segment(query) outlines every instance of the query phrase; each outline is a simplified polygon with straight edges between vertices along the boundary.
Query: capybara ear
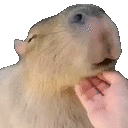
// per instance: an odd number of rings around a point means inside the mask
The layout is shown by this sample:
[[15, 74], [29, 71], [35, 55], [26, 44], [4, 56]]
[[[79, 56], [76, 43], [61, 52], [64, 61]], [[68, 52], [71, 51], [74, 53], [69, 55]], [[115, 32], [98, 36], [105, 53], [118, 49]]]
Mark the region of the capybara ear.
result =
[[19, 55], [24, 55], [26, 52], [26, 44], [27, 42], [16, 39], [14, 42], [14, 47], [16, 51], [18, 54]]

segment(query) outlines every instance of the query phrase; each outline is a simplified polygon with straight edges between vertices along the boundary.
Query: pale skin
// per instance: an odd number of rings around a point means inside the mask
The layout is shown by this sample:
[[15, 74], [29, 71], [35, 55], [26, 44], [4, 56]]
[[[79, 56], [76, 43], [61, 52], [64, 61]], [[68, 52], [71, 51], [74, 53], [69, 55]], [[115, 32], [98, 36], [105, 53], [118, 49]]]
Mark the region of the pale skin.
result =
[[78, 85], [77, 85], [75, 89], [78, 97], [85, 108], [87, 110], [88, 116], [92, 124], [95, 128], [124, 128], [128, 127], [128, 80], [122, 76], [119, 72], [110, 72], [104, 73], [103, 74], [98, 76], [101, 79], [107, 81], [108, 84], [101, 82], [95, 80], [95, 84], [100, 91], [105, 95], [103, 97], [101, 94], [97, 94], [97, 90], [92, 87], [90, 83], [87, 79], [82, 82]]

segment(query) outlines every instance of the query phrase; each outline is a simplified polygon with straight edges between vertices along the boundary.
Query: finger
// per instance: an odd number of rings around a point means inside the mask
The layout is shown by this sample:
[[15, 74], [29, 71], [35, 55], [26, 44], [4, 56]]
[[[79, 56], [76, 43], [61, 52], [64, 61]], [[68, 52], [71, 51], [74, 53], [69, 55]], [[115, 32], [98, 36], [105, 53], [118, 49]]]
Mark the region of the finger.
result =
[[[77, 85], [76, 88], [76, 92], [79, 98], [85, 101], [86, 100], [93, 100], [93, 98], [94, 96], [99, 94], [100, 95], [102, 94], [99, 92], [102, 92], [110, 86], [108, 84], [104, 82], [100, 83], [100, 82], [95, 80], [95, 86], [94, 84], [95, 88], [91, 85], [89, 81], [85, 80], [87, 81], [82, 85]], [[98, 88], [99, 91], [97, 91]]]
[[[76, 86], [81, 86], [79, 87], [79, 91], [78, 94], [82, 95], [85, 94], [88, 90], [90, 90], [91, 88], [95, 88], [95, 90], [103, 95], [102, 92], [96, 86], [100, 85], [102, 82], [98, 77], [90, 77], [90, 78], [87, 78], [85, 79], [83, 78], [83, 79], [81, 79], [80, 83], [79, 83], [79, 85]], [[90, 92], [90, 96], [95, 94], [94, 94]], [[92, 89], [93, 90], [93, 89]], [[93, 91], [92, 91], [93, 92]]]
[[[95, 95], [101, 95], [101, 96], [104, 96], [104, 91], [105, 89], [109, 88], [109, 85], [107, 83], [103, 82], [98, 85], [98, 86], [95, 86], [95, 88], [92, 88], [86, 92], [87, 99], [93, 99], [93, 98]], [[97, 88], [97, 89], [96, 89]]]
[[112, 71], [114, 72], [108, 72], [102, 73], [104, 79], [106, 79], [106, 81], [110, 82], [112, 84], [116, 83], [117, 81], [120, 82], [124, 81], [125, 78], [124, 77], [122, 74], [116, 71]]
[[[93, 91], [88, 91], [90, 92], [90, 96], [96, 95], [94, 94], [96, 93], [92, 93], [95, 92], [97, 93], [95, 94], [99, 93], [103, 95], [102, 91], [99, 89], [98, 90], [98, 86], [100, 88], [104, 85], [104, 86], [109, 85], [108, 81], [107, 83], [106, 80], [102, 78], [102, 79], [96, 76], [95, 77], [91, 77], [84, 79], [85, 78], [81, 79], [81, 80], [79, 84], [79, 85], [76, 86], [80, 86], [79, 89], [78, 96], [79, 94], [82, 95], [86, 93], [86, 92], [92, 88], [96, 88], [91, 90]], [[88, 95], [89, 97], [89, 93], [87, 93]], [[103, 84], [101, 84], [102, 82]]]
[[105, 92], [106, 96], [107, 94], [109, 98], [109, 96], [114, 96], [112, 97], [116, 96], [123, 95], [121, 96], [128, 94], [127, 91], [128, 93], [128, 80], [120, 73], [116, 71], [112, 72], [110, 72], [106, 73], [108, 72], [103, 73], [103, 77], [108, 80], [111, 84], [111, 86], [108, 91]]

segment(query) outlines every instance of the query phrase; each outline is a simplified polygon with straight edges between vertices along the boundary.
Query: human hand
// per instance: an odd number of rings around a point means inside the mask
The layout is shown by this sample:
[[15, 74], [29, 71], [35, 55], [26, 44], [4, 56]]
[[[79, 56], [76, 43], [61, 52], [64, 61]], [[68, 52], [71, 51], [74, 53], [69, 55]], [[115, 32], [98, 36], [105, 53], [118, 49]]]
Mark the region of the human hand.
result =
[[[108, 72], [98, 75], [98, 77], [89, 78], [89, 79], [82, 80], [80, 84], [76, 86], [75, 91], [76, 89], [76, 93], [80, 100], [83, 105], [87, 111], [88, 116], [92, 124], [95, 128], [127, 128], [128, 126], [128, 80], [121, 75], [120, 73], [116, 72]], [[104, 95], [103, 97], [101, 94], [97, 94], [97, 92], [94, 87], [91, 86], [94, 86], [100, 90]], [[91, 84], [94, 83], [95, 85]]]

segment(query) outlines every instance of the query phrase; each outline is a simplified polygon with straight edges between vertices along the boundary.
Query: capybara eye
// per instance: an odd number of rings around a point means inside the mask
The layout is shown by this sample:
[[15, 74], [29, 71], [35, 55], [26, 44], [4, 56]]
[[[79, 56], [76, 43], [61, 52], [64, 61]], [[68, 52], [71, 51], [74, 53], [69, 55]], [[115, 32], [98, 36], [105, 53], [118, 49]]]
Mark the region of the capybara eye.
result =
[[32, 40], [33, 39], [37, 37], [37, 35], [33, 35], [28, 41], [29, 44]]

